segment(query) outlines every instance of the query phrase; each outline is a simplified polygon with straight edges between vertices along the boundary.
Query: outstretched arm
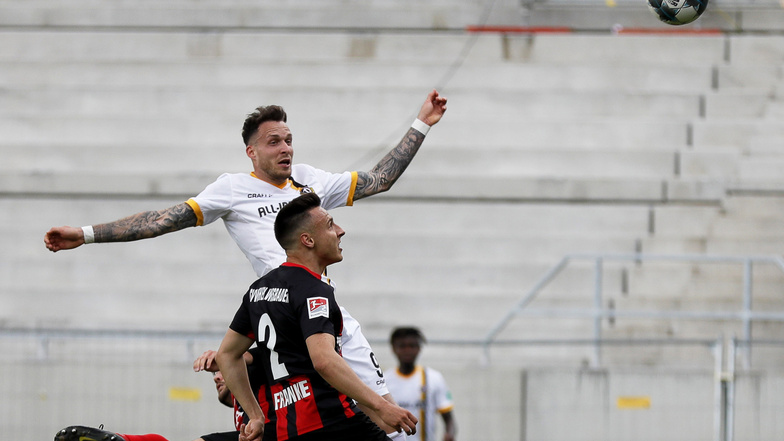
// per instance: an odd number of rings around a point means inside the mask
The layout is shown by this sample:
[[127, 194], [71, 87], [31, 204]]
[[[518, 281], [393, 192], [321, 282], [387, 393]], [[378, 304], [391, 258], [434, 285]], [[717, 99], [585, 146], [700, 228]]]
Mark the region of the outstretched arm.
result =
[[[425, 133], [412, 127], [408, 131], [397, 146], [392, 149], [374, 168], [367, 172], [358, 172], [358, 178], [354, 198], [356, 200], [389, 190], [406, 169], [418, 151], [425, 138]], [[439, 96], [437, 91], [433, 90], [428, 95], [417, 117], [426, 127], [434, 125], [439, 122], [446, 110], [446, 98]]]
[[[163, 210], [142, 212], [111, 222], [93, 226], [94, 242], [122, 242], [150, 238], [197, 225], [197, 218], [192, 208], [186, 203], [182, 203]], [[44, 242], [46, 247], [53, 252], [75, 248], [85, 243], [84, 233], [82, 228], [67, 226], [51, 228], [45, 235]]]
[[366, 407], [372, 409], [385, 424], [397, 431], [403, 431], [409, 435], [416, 433], [417, 418], [408, 411], [386, 400], [377, 394], [361, 381], [347, 363], [335, 350], [335, 336], [325, 333], [318, 333], [310, 336], [305, 340], [311, 360], [317, 372], [331, 385], [336, 389]]

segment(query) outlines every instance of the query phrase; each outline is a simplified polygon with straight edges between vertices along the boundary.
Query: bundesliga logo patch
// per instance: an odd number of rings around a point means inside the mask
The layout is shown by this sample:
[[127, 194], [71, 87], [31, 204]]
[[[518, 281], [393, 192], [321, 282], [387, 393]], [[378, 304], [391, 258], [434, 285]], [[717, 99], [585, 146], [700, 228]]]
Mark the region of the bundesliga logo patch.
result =
[[322, 317], [329, 318], [328, 299], [323, 297], [315, 297], [307, 299], [308, 303], [309, 320], [317, 317]]

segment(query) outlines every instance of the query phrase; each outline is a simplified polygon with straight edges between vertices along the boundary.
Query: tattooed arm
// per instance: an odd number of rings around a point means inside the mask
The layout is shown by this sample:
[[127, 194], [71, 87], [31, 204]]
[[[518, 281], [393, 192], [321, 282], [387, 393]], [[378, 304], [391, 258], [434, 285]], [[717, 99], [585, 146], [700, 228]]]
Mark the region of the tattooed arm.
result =
[[[156, 237], [166, 233], [177, 231], [189, 227], [196, 226], [197, 218], [192, 208], [186, 203], [182, 203], [163, 210], [142, 212], [108, 223], [93, 226], [95, 237], [95, 242], [123, 242]], [[75, 227], [64, 226], [51, 228], [45, 235], [44, 242], [46, 247], [53, 252], [75, 248], [85, 243], [83, 229]]]
[[[374, 168], [367, 172], [358, 172], [357, 186], [355, 190], [354, 200], [356, 200], [389, 190], [410, 164], [423, 142], [425, 135], [415, 129], [410, 128], [399, 144], [390, 151]], [[428, 95], [420, 110], [417, 118], [429, 126], [437, 124], [446, 110], [446, 98], [439, 96], [437, 91], [433, 90]]]
[[354, 200], [356, 200], [389, 190], [410, 163], [424, 140], [426, 136], [411, 127], [401, 142], [383, 158], [379, 162], [375, 167], [368, 172], [357, 172], [357, 186], [355, 191]]

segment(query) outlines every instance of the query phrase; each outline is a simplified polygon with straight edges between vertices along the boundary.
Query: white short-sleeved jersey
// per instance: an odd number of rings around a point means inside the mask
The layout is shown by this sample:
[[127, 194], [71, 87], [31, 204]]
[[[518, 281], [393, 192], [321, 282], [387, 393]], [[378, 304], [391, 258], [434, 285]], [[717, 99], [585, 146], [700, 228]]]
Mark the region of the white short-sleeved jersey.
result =
[[451, 411], [454, 405], [452, 397], [442, 373], [428, 367], [416, 366], [414, 371], [408, 375], [401, 374], [397, 368], [387, 373], [386, 378], [387, 386], [398, 405], [412, 412], [419, 420], [417, 434], [407, 436], [407, 441], [435, 441], [436, 431], [436, 419], [440, 419], [438, 415]]
[[284, 262], [286, 258], [285, 253], [274, 237], [274, 222], [280, 208], [301, 194], [307, 192], [315, 192], [322, 200], [322, 206], [328, 210], [343, 206], [352, 205], [357, 176], [356, 172], [347, 172], [339, 174], [329, 173], [304, 164], [295, 164], [292, 168], [292, 177], [280, 188], [258, 178], [252, 173], [223, 174], [216, 181], [209, 185], [197, 196], [186, 201], [197, 215], [197, 225], [207, 225], [222, 217], [227, 231], [251, 263], [259, 278]]
[[[223, 174], [214, 182], [209, 185], [197, 196], [186, 201], [197, 215], [197, 225], [206, 225], [223, 218], [226, 229], [251, 263], [258, 278], [281, 265], [287, 258], [274, 236], [274, 222], [280, 208], [304, 192], [315, 192], [322, 200], [322, 207], [328, 210], [339, 207], [352, 205], [357, 178], [357, 172], [330, 173], [305, 164], [295, 164], [292, 168], [292, 177], [280, 188], [258, 178], [252, 173]], [[363, 382], [380, 395], [388, 394], [383, 375], [371, 347], [362, 333], [359, 324], [344, 307], [340, 307], [345, 321], [342, 339], [344, 358]]]

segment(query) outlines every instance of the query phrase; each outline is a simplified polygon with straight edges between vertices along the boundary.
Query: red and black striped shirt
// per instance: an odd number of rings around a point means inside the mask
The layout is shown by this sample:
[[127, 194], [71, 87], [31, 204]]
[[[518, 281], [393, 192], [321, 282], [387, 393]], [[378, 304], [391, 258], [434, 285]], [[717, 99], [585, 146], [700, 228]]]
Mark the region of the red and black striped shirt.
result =
[[336, 351], [340, 353], [340, 337], [342, 330], [342, 316], [334, 295], [334, 287], [324, 278], [299, 265], [285, 264], [257, 280], [247, 291], [230, 327], [234, 331], [254, 339], [260, 349], [254, 357], [255, 375], [264, 375], [258, 394], [259, 403], [266, 416], [265, 441], [277, 440], [282, 441], [354, 417], [358, 411], [353, 401], [327, 383], [314, 368], [305, 341], [309, 336], [320, 333], [329, 333], [336, 337]]

